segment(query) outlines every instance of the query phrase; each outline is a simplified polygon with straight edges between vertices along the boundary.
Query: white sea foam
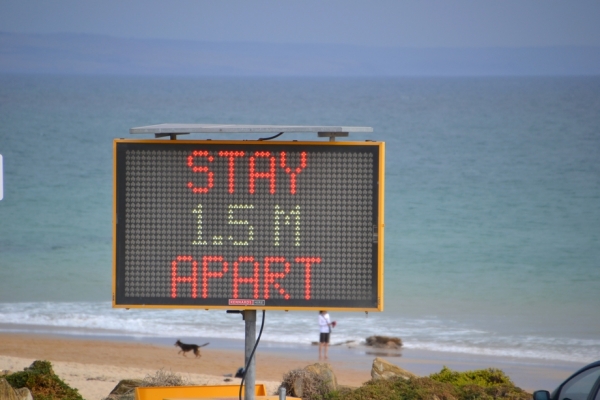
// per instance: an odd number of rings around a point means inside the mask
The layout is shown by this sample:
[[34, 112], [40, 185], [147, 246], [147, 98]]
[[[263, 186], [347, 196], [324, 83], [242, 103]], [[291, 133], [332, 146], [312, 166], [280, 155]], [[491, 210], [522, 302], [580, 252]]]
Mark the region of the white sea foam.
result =
[[[244, 338], [244, 322], [238, 314], [227, 314], [223, 311], [183, 310], [114, 309], [107, 302], [56, 303], [44, 302], [40, 303], [0, 303], [1, 331], [23, 330], [34, 332], [49, 332], [80, 335], [172, 338], [177, 337], [215, 337], [240, 340]], [[367, 316], [355, 314], [337, 314], [339, 322], [334, 332], [334, 341], [339, 342], [350, 340], [361, 342], [367, 337], [374, 334], [401, 337], [406, 348], [458, 353], [508, 357], [572, 361], [592, 361], [600, 358], [600, 340], [514, 335], [501, 335], [497, 333], [478, 329], [468, 329], [454, 322], [437, 319], [417, 319], [395, 318], [381, 314]], [[267, 312], [262, 340], [287, 344], [310, 343], [316, 340], [316, 313], [301, 312], [291, 313]]]

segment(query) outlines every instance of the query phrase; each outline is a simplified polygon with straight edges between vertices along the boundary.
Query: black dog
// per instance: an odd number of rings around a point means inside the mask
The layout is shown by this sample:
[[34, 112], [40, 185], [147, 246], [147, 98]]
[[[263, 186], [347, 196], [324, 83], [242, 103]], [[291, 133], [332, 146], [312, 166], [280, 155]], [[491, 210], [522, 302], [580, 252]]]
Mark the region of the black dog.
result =
[[207, 345], [210, 343], [206, 343], [202, 345], [190, 344], [186, 344], [179, 341], [181, 340], [177, 340], [175, 344], [175, 347], [180, 347], [180, 351], [177, 353], [179, 354], [183, 352], [183, 355], [186, 356], [185, 352], [186, 353], [192, 351], [195, 355], [196, 357], [200, 357], [200, 353], [199, 348]]

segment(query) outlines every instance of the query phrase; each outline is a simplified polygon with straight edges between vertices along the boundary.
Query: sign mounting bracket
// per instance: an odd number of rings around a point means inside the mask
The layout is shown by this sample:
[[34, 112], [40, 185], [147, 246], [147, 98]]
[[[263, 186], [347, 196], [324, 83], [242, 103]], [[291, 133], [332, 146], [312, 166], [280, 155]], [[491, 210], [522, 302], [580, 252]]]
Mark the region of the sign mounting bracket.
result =
[[166, 133], [166, 132], [164, 133], [155, 133], [155, 138], [168, 137], [166, 136], [170, 137], [170, 140], [175, 140], [177, 139], [177, 135], [187, 135], [191, 133], [187, 132], [171, 133]]

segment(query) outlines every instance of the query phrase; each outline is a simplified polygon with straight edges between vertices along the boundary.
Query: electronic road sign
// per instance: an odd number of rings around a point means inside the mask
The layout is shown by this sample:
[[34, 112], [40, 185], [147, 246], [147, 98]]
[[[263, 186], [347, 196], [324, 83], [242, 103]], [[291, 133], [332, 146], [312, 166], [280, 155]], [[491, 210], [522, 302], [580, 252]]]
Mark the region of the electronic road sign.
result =
[[134, 140], [116, 139], [114, 143], [114, 161], [115, 165], [113, 307], [143, 307], [306, 310], [319, 309], [379, 311], [383, 310], [383, 234], [384, 142], [329, 142]]

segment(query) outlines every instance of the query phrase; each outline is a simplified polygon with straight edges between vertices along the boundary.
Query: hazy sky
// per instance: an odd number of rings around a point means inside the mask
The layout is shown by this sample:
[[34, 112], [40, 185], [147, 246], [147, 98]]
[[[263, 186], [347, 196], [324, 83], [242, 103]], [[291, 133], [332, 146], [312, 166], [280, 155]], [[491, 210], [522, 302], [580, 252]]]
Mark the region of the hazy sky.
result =
[[207, 41], [241, 41], [287, 43], [322, 43], [422, 47], [508, 47], [574, 45], [600, 46], [600, 0], [305, 0], [99, 0], [0, 0], [0, 31], [27, 33], [54, 33], [58, 32], [104, 34], [120, 37], [143, 38], [185, 39]]

